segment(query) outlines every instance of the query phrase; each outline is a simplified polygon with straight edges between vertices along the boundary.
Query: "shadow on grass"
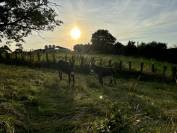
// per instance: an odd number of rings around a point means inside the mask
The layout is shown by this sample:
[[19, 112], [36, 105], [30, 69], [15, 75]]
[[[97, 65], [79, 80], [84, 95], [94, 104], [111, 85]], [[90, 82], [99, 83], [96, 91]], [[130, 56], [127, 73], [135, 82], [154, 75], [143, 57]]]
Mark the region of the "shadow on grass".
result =
[[[29, 119], [31, 122], [31, 131], [40, 133], [47, 132], [57, 132], [64, 133], [75, 132], [80, 129], [84, 128], [86, 129], [88, 125], [89, 121], [90, 121], [96, 117], [103, 115], [103, 113], [100, 108], [98, 108], [94, 102], [88, 102], [86, 98], [90, 96], [86, 94], [82, 94], [85, 93], [83, 87], [82, 89], [82, 85], [77, 85], [73, 88], [72, 88], [68, 86], [66, 81], [59, 81], [59, 78], [54, 81], [49, 83], [49, 82], [44, 84], [44, 88], [41, 91], [38, 96], [38, 106], [31, 105], [33, 106], [28, 105], [27, 108], [29, 115]], [[84, 97], [84, 99], [81, 98]]]
[[133, 71], [132, 72], [126, 71], [119, 71], [117, 75], [117, 77], [119, 77], [125, 79], [133, 79], [131, 78], [136, 79], [139, 77], [140, 82], [141, 81], [150, 82], [161, 82], [170, 83], [174, 83], [170, 77], [165, 77], [160, 74], [146, 73], [137, 72]]

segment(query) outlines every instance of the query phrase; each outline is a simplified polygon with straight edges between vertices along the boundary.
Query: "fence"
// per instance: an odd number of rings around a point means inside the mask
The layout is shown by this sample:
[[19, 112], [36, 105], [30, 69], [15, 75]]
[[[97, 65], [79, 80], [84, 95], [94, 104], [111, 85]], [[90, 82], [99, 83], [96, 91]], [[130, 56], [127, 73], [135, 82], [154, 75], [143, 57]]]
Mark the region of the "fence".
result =
[[[60, 60], [70, 61], [74, 61], [76, 66], [78, 70], [84, 70], [79, 72], [88, 72], [90, 71], [85, 69], [89, 69], [88, 65], [91, 63], [92, 64], [94, 63], [101, 66], [113, 67], [119, 71], [120, 72], [136, 72], [142, 74], [144, 74], [161, 75], [162, 78], [169, 78], [174, 81], [176, 82], [177, 76], [177, 67], [175, 66], [170, 67], [172, 68], [167, 67], [166, 65], [162, 66], [161, 73], [157, 72], [156, 65], [154, 64], [148, 64], [151, 69], [150, 72], [145, 71], [145, 64], [146, 66], [148, 65], [143, 62], [142, 61], [139, 65], [139, 69], [137, 65], [136, 68], [136, 70], [133, 69], [133, 64], [135, 63], [131, 61], [125, 62], [124, 63], [121, 59], [119, 62], [114, 62], [111, 60], [104, 60], [101, 58], [90, 57], [86, 57], [79, 55], [74, 56], [72, 55], [67, 55], [59, 56], [54, 52], [25, 52], [21, 53], [14, 53], [10, 54], [6, 53], [1, 53], [0, 56], [0, 63], [2, 63], [14, 65], [23, 65], [37, 67], [42, 67], [53, 68], [57, 69], [57, 61]], [[171, 71], [171, 72], [170, 76], [169, 74], [167, 76], [167, 69], [169, 73], [169, 71]], [[124, 67], [127, 66], [129, 67]]]

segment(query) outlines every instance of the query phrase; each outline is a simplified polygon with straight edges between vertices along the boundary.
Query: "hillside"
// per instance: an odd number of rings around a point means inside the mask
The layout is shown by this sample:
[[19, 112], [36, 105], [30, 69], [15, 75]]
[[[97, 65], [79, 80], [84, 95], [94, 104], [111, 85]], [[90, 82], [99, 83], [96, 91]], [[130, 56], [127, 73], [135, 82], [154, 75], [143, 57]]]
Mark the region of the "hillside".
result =
[[73, 88], [69, 87], [67, 83], [67, 79], [66, 74], [63, 81], [59, 80], [57, 71], [51, 69], [37, 68], [32, 68], [17, 66], [0, 65], [0, 102], [0, 132], [8, 131], [11, 132], [36, 132], [40, 133], [49, 132], [53, 133], [56, 132], [101, 132], [110, 130], [114, 131], [118, 130], [124, 132], [135, 132], [139, 131], [144, 132], [173, 132], [177, 130], [177, 84], [154, 81], [155, 82], [139, 80], [139, 78], [123, 77], [122, 76], [117, 78], [117, 85], [108, 85], [108, 79], [106, 79], [106, 84], [103, 88], [99, 83], [95, 75], [82, 74], [76, 73], [76, 86]]

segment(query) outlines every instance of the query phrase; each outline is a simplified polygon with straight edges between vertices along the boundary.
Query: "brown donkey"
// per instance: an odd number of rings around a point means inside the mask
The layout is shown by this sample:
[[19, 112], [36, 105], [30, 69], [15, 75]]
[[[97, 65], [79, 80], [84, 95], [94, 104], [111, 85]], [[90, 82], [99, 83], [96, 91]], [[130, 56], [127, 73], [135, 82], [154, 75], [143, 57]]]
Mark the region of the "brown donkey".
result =
[[115, 85], [116, 83], [116, 72], [114, 68], [112, 67], [107, 67], [97, 66], [93, 64], [91, 66], [91, 71], [95, 73], [98, 77], [100, 84], [103, 85], [104, 83], [103, 82], [103, 78], [106, 77], [110, 76], [111, 77], [110, 84], [113, 84], [113, 81]]
[[68, 75], [68, 80], [70, 86], [71, 82], [73, 82], [73, 87], [75, 84], [75, 79], [74, 66], [74, 62], [73, 61], [67, 62], [68, 61], [59, 60], [57, 64], [58, 65], [58, 69], [59, 75], [60, 80], [62, 80], [62, 72]]

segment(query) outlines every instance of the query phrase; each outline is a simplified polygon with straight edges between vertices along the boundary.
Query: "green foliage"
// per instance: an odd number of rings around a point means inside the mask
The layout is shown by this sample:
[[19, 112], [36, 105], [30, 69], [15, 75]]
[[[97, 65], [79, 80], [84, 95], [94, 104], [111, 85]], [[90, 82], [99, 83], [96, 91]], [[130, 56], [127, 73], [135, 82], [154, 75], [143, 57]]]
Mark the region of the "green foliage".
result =
[[111, 33], [110, 34], [108, 30], [99, 30], [94, 33], [92, 35], [91, 41], [93, 46], [93, 50], [99, 51], [104, 53], [108, 52], [109, 53], [113, 50], [112, 48], [115, 42], [116, 42], [116, 39]]
[[133, 125], [133, 122], [132, 124], [129, 118], [131, 116], [127, 116], [129, 115], [128, 112], [123, 112], [118, 108], [114, 106], [114, 109], [112, 109], [112, 112], [111, 112], [109, 117], [104, 119], [105, 120], [102, 120], [98, 122], [97, 121], [96, 128], [97, 132], [102, 133], [124, 133], [133, 132], [134, 128], [133, 130], [131, 129]]
[[51, 8], [50, 3], [48, 0], [12, 0], [14, 1], [8, 0], [2, 0], [0, 3], [0, 41], [4, 38], [17, 41], [17, 42], [22, 41], [23, 41], [23, 37], [25, 37], [29, 35], [32, 31], [49, 30], [53, 30], [56, 26], [61, 24], [62, 23], [61, 21], [56, 19], [57, 13]]

